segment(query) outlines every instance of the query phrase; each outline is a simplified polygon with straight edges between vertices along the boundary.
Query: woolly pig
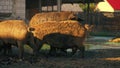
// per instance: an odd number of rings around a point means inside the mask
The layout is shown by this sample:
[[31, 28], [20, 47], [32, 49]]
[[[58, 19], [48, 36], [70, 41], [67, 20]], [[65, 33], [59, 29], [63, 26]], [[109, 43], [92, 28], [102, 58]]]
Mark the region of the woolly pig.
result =
[[35, 14], [30, 21], [30, 24], [29, 25], [31, 26], [41, 23], [49, 21], [58, 21], [56, 22], [60, 21], [69, 20], [74, 20], [72, 19], [77, 20], [77, 15], [76, 17], [77, 14], [73, 12], [63, 11], [65, 12], [49, 12], [45, 13], [47, 12], [39, 13]]
[[75, 49], [74, 50], [75, 53], [77, 49], [80, 49], [82, 52], [82, 58], [84, 55], [84, 50], [85, 48], [83, 44], [86, 36], [87, 30], [88, 28], [89, 30], [89, 28], [85, 26], [85, 27], [77, 21], [68, 20], [66, 21], [59, 21], [61, 22], [50, 21], [43, 23], [41, 23], [38, 25], [30, 27], [35, 29], [33, 32], [34, 36], [40, 40], [40, 44], [39, 48], [41, 48], [42, 44], [47, 43], [48, 45], [49, 43], [51, 47], [51, 51], [55, 51], [53, 50], [57, 48], [62, 48], [63, 50], [69, 48]]
[[120, 42], [120, 38], [113, 38], [107, 41], [111, 42]]
[[23, 54], [24, 50], [23, 45], [27, 43], [28, 45], [29, 41], [31, 45], [29, 46], [32, 47], [35, 52], [35, 48], [36, 48], [34, 45], [33, 37], [31, 32], [29, 30], [28, 32], [28, 27], [24, 21], [20, 20], [7, 20], [5, 21], [0, 22], [0, 40], [4, 41], [1, 43], [5, 43], [3, 45], [5, 46], [5, 44], [7, 45], [8, 44], [13, 45], [17, 44], [19, 49], [19, 58], [22, 58], [23, 56]]

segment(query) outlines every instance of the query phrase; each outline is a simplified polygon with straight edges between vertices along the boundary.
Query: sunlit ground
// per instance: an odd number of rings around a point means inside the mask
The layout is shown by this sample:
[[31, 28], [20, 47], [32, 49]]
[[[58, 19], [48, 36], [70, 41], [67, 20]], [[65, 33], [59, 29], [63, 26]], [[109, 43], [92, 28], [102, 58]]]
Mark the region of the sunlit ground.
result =
[[[98, 57], [100, 60], [106, 60], [106, 61], [120, 61], [120, 42], [117, 43], [116, 42], [110, 42], [108, 40], [112, 39], [113, 37], [92, 37], [86, 40], [87, 41], [85, 45], [86, 45], [86, 49], [87, 51], [91, 51], [94, 50], [94, 53], [96, 50], [98, 52], [100, 51], [100, 53], [97, 54], [100, 54], [99, 56], [96, 57], [97, 58]], [[102, 53], [101, 55], [100, 53]], [[96, 54], [96, 55], [98, 55]]]

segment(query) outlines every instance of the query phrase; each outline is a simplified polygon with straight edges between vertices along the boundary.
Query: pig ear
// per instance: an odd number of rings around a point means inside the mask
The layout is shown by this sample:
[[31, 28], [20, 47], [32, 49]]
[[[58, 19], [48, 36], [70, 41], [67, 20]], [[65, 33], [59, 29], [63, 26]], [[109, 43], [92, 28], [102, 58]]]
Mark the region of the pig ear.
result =
[[84, 26], [88, 31], [92, 29], [94, 26], [94, 25], [85, 24]]
[[29, 27], [28, 30], [29, 32], [34, 31], [35, 31], [35, 28]]
[[89, 24], [85, 24], [84, 26], [88, 31], [89, 29]]
[[68, 17], [68, 19], [72, 20], [76, 19], [76, 15], [73, 13], [71, 13]]

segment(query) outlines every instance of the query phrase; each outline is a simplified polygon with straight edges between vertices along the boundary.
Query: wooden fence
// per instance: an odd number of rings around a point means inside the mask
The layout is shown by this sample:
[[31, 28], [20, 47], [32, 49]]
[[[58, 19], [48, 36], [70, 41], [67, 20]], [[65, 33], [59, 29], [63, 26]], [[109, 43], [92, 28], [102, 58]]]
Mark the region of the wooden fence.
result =
[[95, 25], [95, 29], [93, 30], [98, 31], [103, 31], [107, 32], [105, 31], [110, 32], [120, 32], [120, 12], [112, 13], [101, 13], [95, 12], [93, 13], [94, 12], [87, 14], [88, 13], [83, 13], [84, 15], [84, 19], [85, 19], [83, 23], [87, 23]]

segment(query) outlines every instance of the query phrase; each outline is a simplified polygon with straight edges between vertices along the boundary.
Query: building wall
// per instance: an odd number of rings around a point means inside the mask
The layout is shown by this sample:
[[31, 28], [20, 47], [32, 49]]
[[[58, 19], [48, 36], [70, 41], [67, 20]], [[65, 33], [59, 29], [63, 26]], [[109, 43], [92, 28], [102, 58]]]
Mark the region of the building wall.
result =
[[7, 13], [11, 13], [12, 15], [8, 18], [12, 19], [10, 18], [15, 19], [19, 17], [21, 19], [25, 19], [25, 0], [0, 0], [0, 13], [4, 13], [2, 14]]
[[0, 13], [11, 13], [12, 11], [12, 0], [0, 0]]
[[20, 17], [21, 19], [25, 19], [25, 9], [26, 11], [25, 6], [25, 0], [14, 0], [16, 1], [15, 4], [15, 15], [16, 17]]

